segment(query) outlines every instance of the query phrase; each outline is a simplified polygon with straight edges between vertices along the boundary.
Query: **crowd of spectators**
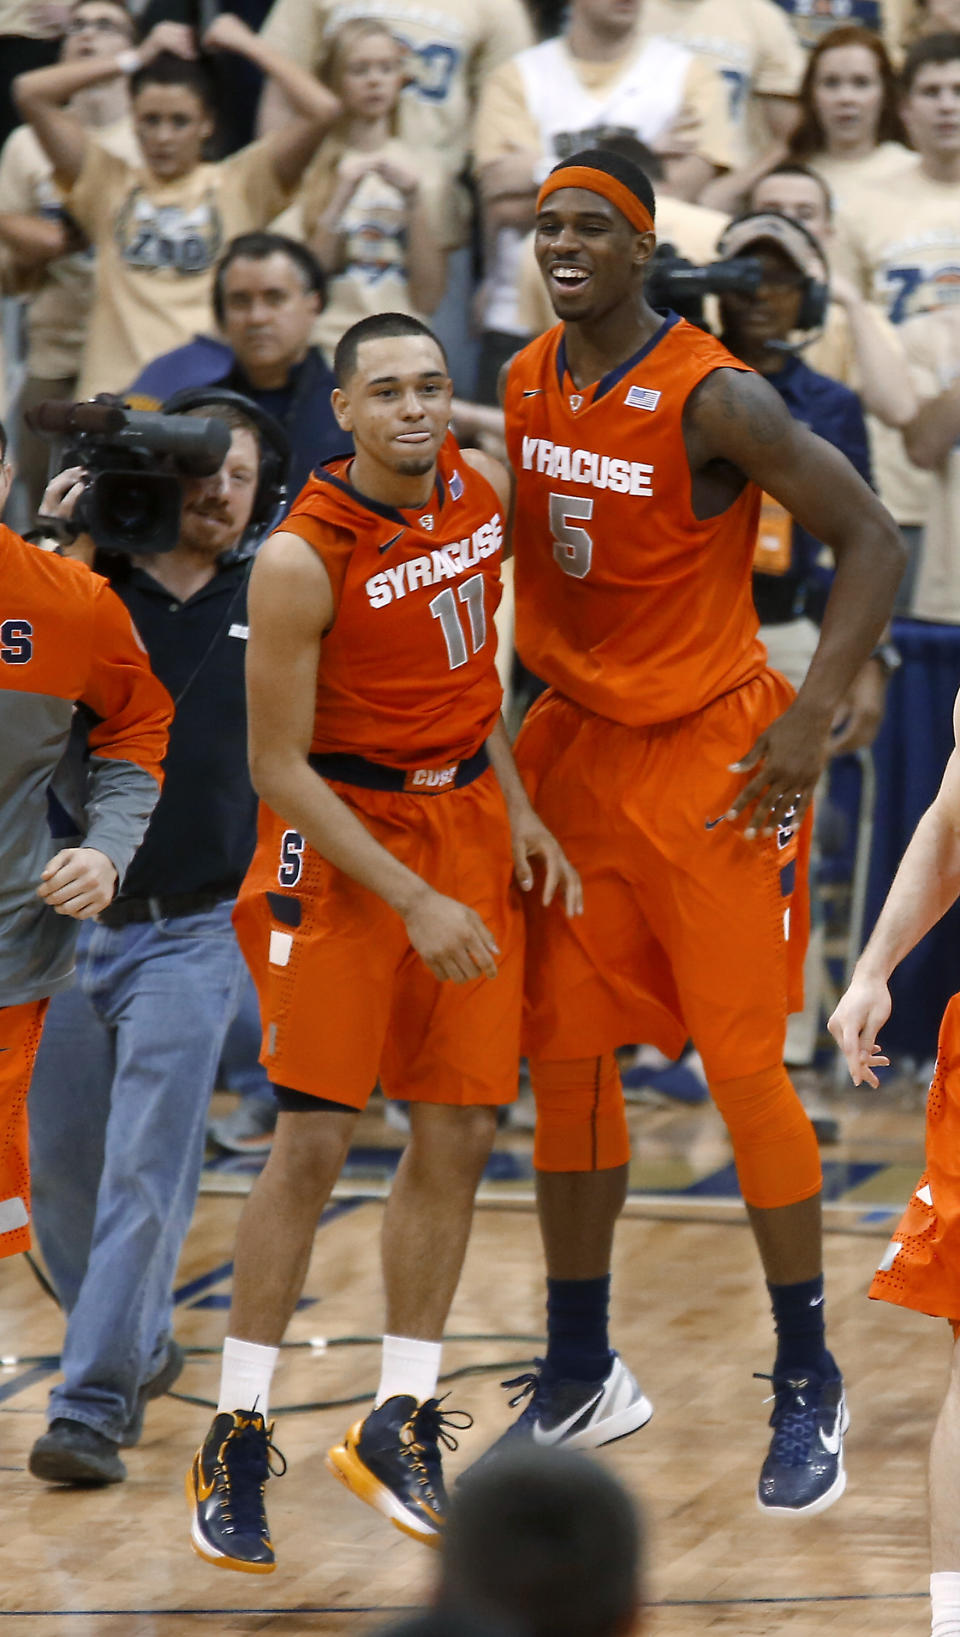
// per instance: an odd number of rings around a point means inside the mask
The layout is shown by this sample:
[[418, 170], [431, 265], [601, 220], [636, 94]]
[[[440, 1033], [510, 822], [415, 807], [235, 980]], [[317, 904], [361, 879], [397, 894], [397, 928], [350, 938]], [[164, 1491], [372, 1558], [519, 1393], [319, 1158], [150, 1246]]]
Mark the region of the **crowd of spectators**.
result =
[[244, 0], [224, 12], [180, 0], [0, 0], [0, 288], [6, 296], [1, 410], [12, 428], [19, 478], [10, 516], [26, 525], [42, 494], [50, 453], [23, 421], [38, 400], [108, 391], [156, 402], [178, 388], [221, 381], [248, 393], [283, 421], [294, 445], [293, 488], [337, 436], [325, 403], [331, 352], [346, 326], [372, 310], [402, 310], [430, 318], [448, 349], [460, 398], [493, 407], [500, 363], [552, 320], [529, 247], [538, 184], [553, 162], [592, 141], [624, 145], [644, 159], [657, 184], [659, 237], [695, 263], [713, 259], [728, 219], [756, 210], [789, 215], [812, 233], [824, 257], [831, 298], [821, 323], [797, 337], [806, 364], [856, 393], [867, 416], [871, 476], [911, 547], [900, 611], [935, 620], [960, 620], [960, 559], [954, 541], [950, 441], [929, 436], [928, 400], [948, 398], [936, 425], [947, 428], [954, 370], [951, 310], [960, 264], [960, 15], [953, 0], [882, 0], [857, 7], [786, 0], [573, 0], [565, 10], [550, 0], [448, 0], [427, 10], [410, 1]]

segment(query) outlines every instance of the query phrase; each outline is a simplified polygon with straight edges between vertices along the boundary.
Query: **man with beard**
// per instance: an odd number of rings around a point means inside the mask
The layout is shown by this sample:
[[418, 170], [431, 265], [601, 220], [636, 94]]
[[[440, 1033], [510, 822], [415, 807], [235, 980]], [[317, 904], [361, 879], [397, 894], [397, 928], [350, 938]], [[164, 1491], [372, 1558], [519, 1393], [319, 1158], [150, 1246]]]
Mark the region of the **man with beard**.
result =
[[[81, 930], [77, 986], [54, 1001], [30, 1100], [37, 1238], [67, 1319], [60, 1381], [51, 1393], [48, 1430], [35, 1442], [28, 1465], [35, 1476], [55, 1483], [105, 1484], [127, 1476], [118, 1450], [138, 1442], [146, 1400], [166, 1390], [183, 1364], [170, 1332], [172, 1280], [194, 1205], [202, 1158], [207, 1106], [224, 1038], [239, 998], [244, 969], [231, 924], [233, 901], [254, 848], [256, 804], [247, 769], [244, 679], [248, 537], [267, 522], [281, 495], [286, 442], [277, 424], [237, 395], [213, 389], [180, 397], [178, 409], [227, 421], [231, 448], [214, 477], [184, 480], [179, 541], [162, 556], [97, 559], [133, 617], [154, 667], [175, 702], [162, 799], [115, 902]], [[70, 517], [85, 474], [73, 467], [55, 479], [46, 496], [48, 510]], [[75, 549], [93, 560], [93, 541], [81, 534]]]

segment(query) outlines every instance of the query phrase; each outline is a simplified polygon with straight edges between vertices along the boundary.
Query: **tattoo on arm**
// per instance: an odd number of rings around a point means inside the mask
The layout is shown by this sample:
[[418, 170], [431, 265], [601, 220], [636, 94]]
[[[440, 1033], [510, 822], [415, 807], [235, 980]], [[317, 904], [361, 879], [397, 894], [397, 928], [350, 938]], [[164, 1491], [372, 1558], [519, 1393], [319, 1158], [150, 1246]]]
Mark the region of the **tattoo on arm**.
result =
[[777, 442], [784, 435], [784, 417], [788, 413], [773, 388], [757, 376], [721, 368], [707, 379], [713, 389], [710, 395], [712, 402], [724, 419], [743, 423], [748, 434], [759, 443], [767, 445]]

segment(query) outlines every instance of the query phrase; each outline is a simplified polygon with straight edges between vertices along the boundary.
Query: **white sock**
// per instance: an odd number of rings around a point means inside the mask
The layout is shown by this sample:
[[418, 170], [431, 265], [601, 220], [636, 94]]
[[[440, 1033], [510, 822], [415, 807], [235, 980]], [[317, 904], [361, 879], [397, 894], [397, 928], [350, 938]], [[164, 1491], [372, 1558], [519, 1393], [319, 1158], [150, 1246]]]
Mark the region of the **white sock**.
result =
[[228, 1336], [224, 1342], [221, 1366], [221, 1379], [217, 1413], [239, 1410], [250, 1411], [254, 1409], [267, 1420], [272, 1376], [278, 1355], [279, 1348], [249, 1342]]
[[376, 1398], [376, 1407], [391, 1397], [411, 1394], [420, 1404], [435, 1396], [440, 1368], [442, 1349], [441, 1343], [384, 1334], [382, 1345], [381, 1376]]
[[960, 1572], [938, 1572], [930, 1575], [930, 1589], [932, 1624], [931, 1629], [932, 1637], [960, 1637]]

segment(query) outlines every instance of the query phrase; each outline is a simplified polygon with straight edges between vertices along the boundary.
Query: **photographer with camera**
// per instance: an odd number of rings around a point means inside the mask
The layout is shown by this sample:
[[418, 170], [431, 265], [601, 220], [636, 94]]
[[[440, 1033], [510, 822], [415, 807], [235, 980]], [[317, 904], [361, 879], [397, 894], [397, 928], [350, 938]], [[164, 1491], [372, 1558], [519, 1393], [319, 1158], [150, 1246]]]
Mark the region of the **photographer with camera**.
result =
[[[30, 1097], [38, 1240], [68, 1321], [62, 1355], [63, 1381], [51, 1393], [48, 1430], [35, 1444], [28, 1463], [34, 1476], [60, 1483], [104, 1484], [126, 1477], [118, 1449], [138, 1442], [146, 1400], [167, 1389], [182, 1365], [182, 1354], [170, 1335], [171, 1291], [179, 1252], [191, 1219], [202, 1161], [207, 1106], [225, 1035], [237, 1006], [245, 971], [230, 921], [233, 900], [254, 849], [257, 806], [247, 769], [244, 670], [250, 542], [268, 528], [283, 500], [287, 447], [282, 430], [260, 408], [223, 388], [177, 394], [158, 416], [138, 417], [110, 405], [78, 405], [74, 420], [109, 419], [104, 431], [81, 433], [76, 452], [82, 457], [48, 486], [45, 509], [68, 531], [79, 504], [84, 528], [71, 549], [93, 559], [132, 614], [157, 674], [170, 691], [175, 707], [162, 799], [116, 901], [81, 932], [77, 987], [54, 1002]], [[160, 484], [175, 482], [182, 502], [179, 519], [157, 531], [157, 466], [167, 463]]]
[[[77, 925], [107, 907], [136, 849], [158, 796], [172, 702], [151, 671], [128, 614], [103, 581], [36, 550], [0, 523], [3, 600], [0, 610], [0, 1175], [0, 1259], [30, 1248], [30, 1194], [27, 1143], [27, 1089], [50, 995], [72, 982]], [[70, 821], [51, 793], [77, 708], [93, 716], [83, 790], [75, 819]], [[0, 515], [12, 484], [5, 429], [0, 423]]]

